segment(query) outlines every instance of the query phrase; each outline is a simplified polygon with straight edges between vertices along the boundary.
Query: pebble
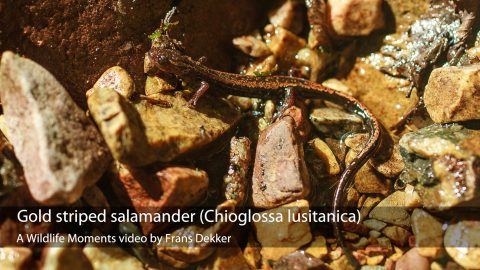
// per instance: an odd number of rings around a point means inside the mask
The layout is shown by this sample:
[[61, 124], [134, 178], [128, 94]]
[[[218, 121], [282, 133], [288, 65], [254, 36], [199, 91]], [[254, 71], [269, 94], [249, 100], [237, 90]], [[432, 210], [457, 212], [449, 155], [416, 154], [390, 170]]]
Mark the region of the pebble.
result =
[[0, 247], [0, 269], [13, 270], [19, 270], [26, 269], [27, 264], [30, 262], [32, 255], [32, 251], [30, 248], [22, 247]]
[[449, 225], [445, 233], [444, 240], [444, 245], [447, 252], [458, 264], [467, 269], [478, 269], [480, 260], [480, 221], [473, 221], [465, 220], [457, 223]]
[[383, 221], [387, 223], [394, 224], [400, 226], [406, 227], [410, 226], [410, 216], [406, 209], [412, 207], [418, 206], [417, 195], [413, 193], [408, 193], [404, 191], [396, 191], [389, 196], [383, 200], [370, 212], [369, 217], [375, 219]]
[[480, 119], [480, 64], [468, 65], [470, 66], [457, 67], [453, 66], [449, 67], [442, 67], [433, 70], [428, 80], [428, 83], [425, 88], [424, 97], [425, 106], [432, 120], [437, 123], [444, 123]]
[[439, 256], [441, 252], [442, 248], [442, 239], [443, 235], [442, 224], [436, 219], [424, 210], [418, 208], [413, 211], [411, 216], [412, 230], [415, 236], [415, 245], [418, 249], [419, 254], [425, 257], [435, 258]]
[[309, 203], [305, 200], [299, 200], [279, 207], [265, 211], [261, 213], [277, 215], [279, 212], [283, 217], [282, 222], [276, 222], [272, 223], [268, 222], [255, 222], [253, 223], [256, 233], [257, 239], [263, 247], [261, 253], [264, 259], [278, 260], [279, 258], [296, 250], [300, 247], [308, 243], [312, 240], [312, 235], [310, 229], [310, 224], [307, 222], [298, 222], [288, 221], [287, 215], [289, 210], [293, 214], [303, 215], [309, 212]]
[[383, 6], [383, 0], [339, 0], [335, 1], [328, 1], [330, 18], [333, 29], [338, 35], [347, 36], [364, 36], [370, 34], [371, 32], [384, 26]]
[[86, 94], [87, 98], [95, 91], [106, 88], [113, 89], [121, 95], [128, 99], [132, 97], [135, 92], [134, 84], [133, 80], [129, 74], [126, 70], [119, 66], [115, 66], [106, 70], [95, 83], [92, 89], [88, 90]]
[[308, 142], [311, 146], [315, 153], [326, 165], [327, 173], [330, 175], [336, 175], [340, 173], [340, 167], [334, 154], [332, 151], [324, 141], [319, 138], [316, 138]]
[[3, 78], [0, 93], [10, 140], [15, 149], [16, 154], [23, 167], [28, 187], [34, 199], [44, 204], [67, 204], [72, 203], [79, 199], [85, 187], [92, 185], [98, 180], [107, 168], [111, 160], [108, 150], [102, 137], [96, 128], [56, 79], [46, 70], [35, 62], [8, 51], [3, 53], [1, 61], [0, 74]]
[[383, 234], [387, 237], [396, 245], [403, 247], [408, 241], [408, 240], [411, 235], [411, 233], [403, 228], [402, 228], [398, 226], [386, 226], [382, 231]]
[[322, 258], [324, 256], [328, 254], [328, 249], [325, 237], [319, 235], [314, 237], [314, 239], [308, 246], [305, 250], [308, 253], [318, 258]]
[[309, 116], [312, 123], [316, 129], [324, 134], [331, 134], [336, 138], [340, 138], [344, 133], [349, 132], [355, 132], [361, 130], [363, 123], [362, 119], [356, 115], [348, 113], [340, 109], [334, 108], [323, 107], [314, 109]]
[[420, 255], [417, 248], [412, 248], [401, 257], [400, 257], [396, 263], [395, 270], [413, 270], [411, 269], [420, 270], [430, 270], [430, 264], [428, 259]]

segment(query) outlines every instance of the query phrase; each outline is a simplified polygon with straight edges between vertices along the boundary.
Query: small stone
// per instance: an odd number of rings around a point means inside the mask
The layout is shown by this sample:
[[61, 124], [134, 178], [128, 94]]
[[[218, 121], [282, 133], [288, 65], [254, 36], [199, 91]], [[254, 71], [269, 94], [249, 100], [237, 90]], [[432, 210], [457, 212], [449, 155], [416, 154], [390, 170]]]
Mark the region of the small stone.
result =
[[0, 247], [0, 269], [11, 270], [19, 270], [26, 269], [26, 267], [30, 261], [32, 256], [32, 251], [30, 248], [22, 247]]
[[250, 270], [249, 266], [246, 261], [242, 254], [241, 250], [236, 243], [235, 245], [230, 245], [226, 247], [222, 247], [217, 249], [215, 253], [205, 262], [195, 269], [197, 270], [213, 270], [220, 269], [243, 270]]
[[406, 253], [401, 257], [400, 257], [396, 263], [396, 265], [395, 270], [409, 270], [413, 269], [418, 270], [430, 270], [430, 264], [428, 259], [420, 255], [417, 248], [412, 248]]
[[415, 236], [415, 245], [418, 249], [419, 254], [425, 257], [433, 258], [437, 258], [441, 254], [442, 246], [442, 239], [443, 235], [442, 224], [436, 219], [424, 210], [418, 208], [413, 211], [411, 216], [412, 230]]
[[437, 68], [433, 70], [429, 78], [427, 86], [425, 87], [424, 98], [425, 105], [428, 112], [433, 121], [437, 123], [442, 123], [480, 119], [480, 64], [460, 67], [453, 66]]
[[[368, 162], [367, 164], [363, 165], [355, 175], [354, 185], [357, 190], [361, 193], [374, 194], [388, 194], [390, 187], [390, 179], [382, 179]], [[347, 165], [351, 163], [358, 154], [358, 152], [351, 150], [346, 154], [345, 162]]]
[[267, 44], [275, 57], [280, 60], [282, 65], [287, 65], [293, 63], [295, 60], [295, 56], [299, 50], [303, 48], [307, 44], [305, 40], [297, 36], [291, 32], [281, 27], [274, 27], [274, 30], [270, 34], [269, 40], [267, 40]]
[[340, 173], [340, 166], [337, 161], [335, 156], [332, 151], [324, 141], [323, 142], [320, 138], [316, 138], [308, 142], [314, 151], [317, 156], [324, 162], [326, 166], [327, 172], [330, 175], [336, 175]]
[[254, 236], [252, 232], [249, 232], [247, 243], [243, 251], [243, 255], [247, 263], [250, 267], [252, 269], [256, 269], [260, 268], [261, 260], [261, 248], [260, 244], [256, 241]]
[[353, 247], [356, 249], [360, 249], [366, 247], [369, 243], [368, 239], [364, 237], [363, 237], [359, 239], [358, 242], [352, 244], [352, 248]]
[[233, 45], [244, 53], [250, 56], [255, 57], [265, 57], [271, 54], [272, 54], [272, 52], [264, 41], [253, 36], [242, 36], [233, 39]]
[[384, 19], [382, 10], [383, 0], [340, 0], [336, 1], [329, 1], [328, 4], [330, 8], [330, 18], [333, 29], [338, 35], [349, 36], [363, 36], [368, 35], [375, 30], [382, 28], [384, 25]]
[[412, 235], [411, 234], [410, 232], [400, 227], [396, 226], [386, 226], [382, 231], [383, 234], [387, 237], [396, 245], [404, 247], [407, 242], [408, 242], [408, 238]]
[[[169, 167], [155, 173], [142, 168], [128, 168], [121, 164], [117, 163], [112, 182], [113, 190], [125, 205], [132, 205], [138, 213], [150, 213], [152, 214], [173, 208], [179, 208], [188, 207], [194, 205], [204, 198], [207, 190], [209, 181], [207, 173], [201, 170], [182, 167]], [[151, 233], [164, 224], [160, 223], [156, 223], [140, 222], [142, 230], [145, 234]]]
[[320, 235], [319, 236], [315, 236], [314, 239], [305, 250], [308, 253], [318, 258], [322, 258], [324, 256], [328, 254], [328, 249], [325, 237], [324, 237]]
[[310, 184], [309, 177], [303, 155], [303, 143], [299, 141], [294, 122], [291, 117], [284, 117], [277, 121], [261, 132], [257, 145], [252, 182], [252, 199], [254, 207], [265, 208], [272, 208], [299, 199], [305, 198], [310, 193]]
[[335, 269], [350, 270], [354, 270], [355, 268], [351, 265], [346, 256], [347, 255], [342, 255], [342, 256], [335, 260], [329, 264], [330, 269]]
[[315, 270], [328, 269], [324, 265], [323, 261], [303, 251], [297, 251], [281, 257], [278, 261], [273, 264], [273, 270], [289, 270], [294, 269], [311, 270]]
[[76, 104], [52, 74], [36, 63], [7, 51], [3, 53], [1, 61], [0, 72], [1, 79], [0, 95], [11, 142], [15, 149], [16, 154], [23, 167], [28, 187], [34, 199], [44, 204], [65, 204], [72, 203], [79, 199], [85, 187], [92, 185], [101, 177], [111, 160], [108, 150], [102, 137], [93, 124]]
[[449, 225], [445, 233], [444, 240], [444, 245], [447, 252], [458, 264], [467, 269], [478, 269], [480, 258], [480, 221], [469, 221], [465, 220], [457, 223]]
[[369, 231], [369, 236], [372, 238], [376, 239], [380, 237], [381, 235], [382, 234], [378, 231], [376, 230], [373, 230]]
[[345, 240], [350, 241], [354, 241], [358, 240], [360, 236], [359, 235], [355, 233], [349, 232], [348, 233], [347, 231], [343, 233], [344, 235]]
[[381, 263], [384, 259], [385, 258], [384, 255], [375, 255], [377, 256], [367, 257], [366, 261], [367, 265], [371, 266], [375, 266], [381, 264]]
[[121, 95], [128, 99], [132, 97], [135, 92], [133, 80], [126, 70], [119, 66], [115, 66], [106, 70], [100, 77], [94, 85], [92, 89], [87, 92], [87, 98], [95, 91], [106, 88], [115, 90], [117, 92]]
[[384, 228], [385, 228], [387, 224], [384, 222], [374, 219], [368, 219], [363, 222], [368, 228], [373, 230], [380, 231]]
[[105, 89], [98, 89], [89, 95], [87, 101], [91, 116], [97, 124], [114, 158], [122, 163], [137, 166], [146, 165], [157, 158], [151, 152], [142, 123], [138, 114], [133, 105], [117, 92], [112, 89], [107, 88]]
[[339, 80], [334, 78], [330, 78], [322, 82], [322, 85], [328, 87], [344, 94], [351, 95], [352, 95], [352, 92], [350, 88], [349, 90], [349, 87]]
[[393, 261], [396, 261], [402, 257], [404, 253], [402, 249], [396, 246], [393, 246], [394, 251], [394, 255], [393, 253], [389, 258], [390, 259]]
[[282, 27], [296, 34], [298, 34], [302, 31], [304, 16], [302, 3], [300, 1], [292, 0], [287, 0], [277, 8], [269, 12], [268, 16], [271, 24]]
[[355, 132], [361, 130], [363, 123], [362, 119], [356, 115], [348, 113], [340, 109], [334, 108], [322, 107], [324, 108], [317, 108], [312, 111], [310, 115], [310, 119], [316, 129], [324, 134], [330, 134], [337, 138], [339, 138], [347, 132]]
[[383, 221], [387, 223], [394, 224], [400, 226], [406, 227], [410, 226], [410, 216], [406, 209], [418, 206], [418, 201], [410, 198], [413, 196], [418, 197], [418, 195], [410, 195], [404, 191], [396, 191], [389, 196], [383, 200], [370, 212], [369, 217], [372, 218]]
[[278, 215], [279, 212], [282, 216], [282, 222], [253, 222], [257, 238], [263, 248], [262, 248], [261, 253], [264, 259], [278, 260], [279, 258], [296, 250], [300, 247], [308, 243], [312, 240], [312, 235], [310, 230], [310, 226], [308, 222], [295, 222], [292, 220], [288, 221], [288, 213], [290, 210], [290, 215], [303, 215], [309, 212], [309, 203], [305, 200], [299, 200], [279, 207], [261, 212], [267, 214]]
[[[141, 166], [150, 164], [157, 161], [169, 161], [189, 152], [197, 150], [218, 138], [240, 119], [240, 113], [228, 103], [213, 97], [206, 96], [199, 100], [195, 108], [190, 108], [185, 99], [180, 95], [157, 94], [148, 96], [150, 100], [138, 100], [134, 102], [127, 101], [124, 97], [109, 89], [102, 89], [102, 91], [95, 91], [88, 100], [88, 105], [94, 119], [106, 140], [109, 147], [115, 158], [123, 163], [133, 166]], [[156, 101], [166, 104], [156, 104]]]
[[83, 252], [81, 248], [68, 243], [55, 243], [42, 249], [42, 263], [41, 270], [64, 270], [68, 264], [68, 269], [75, 270], [93, 270], [98, 268], [92, 268], [92, 265]]
[[93, 243], [89, 243], [83, 248], [83, 252], [89, 260], [92, 265], [94, 270], [126, 269], [133, 270], [144, 270], [143, 264], [135, 257], [131, 255], [121, 248], [116, 246], [111, 246], [103, 247], [99, 245]]
[[393, 251], [392, 245], [390, 239], [386, 237], [379, 237], [377, 240], [378, 244], [382, 247], [386, 249], [387, 253], [391, 253], [389, 252]]
[[361, 220], [363, 220], [368, 217], [370, 212], [381, 200], [381, 198], [377, 197], [372, 197], [368, 196], [370, 197], [365, 197], [362, 204], [357, 207], [361, 207], [360, 213], [361, 217], [360, 216]]
[[147, 78], [145, 84], [145, 95], [148, 96], [158, 94], [160, 93], [173, 91], [175, 90], [175, 86], [165, 79], [155, 76], [147, 76]]

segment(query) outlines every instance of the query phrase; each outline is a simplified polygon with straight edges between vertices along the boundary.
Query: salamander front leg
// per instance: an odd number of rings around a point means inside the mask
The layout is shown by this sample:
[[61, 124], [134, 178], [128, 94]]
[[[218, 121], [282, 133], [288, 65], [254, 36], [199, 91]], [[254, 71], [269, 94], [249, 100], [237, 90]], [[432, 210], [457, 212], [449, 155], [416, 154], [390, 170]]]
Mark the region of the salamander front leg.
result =
[[207, 82], [203, 81], [200, 82], [200, 86], [198, 89], [195, 93], [193, 97], [189, 100], [188, 104], [190, 107], [194, 107], [201, 96], [202, 96], [206, 93], [209, 88], [209, 84]]

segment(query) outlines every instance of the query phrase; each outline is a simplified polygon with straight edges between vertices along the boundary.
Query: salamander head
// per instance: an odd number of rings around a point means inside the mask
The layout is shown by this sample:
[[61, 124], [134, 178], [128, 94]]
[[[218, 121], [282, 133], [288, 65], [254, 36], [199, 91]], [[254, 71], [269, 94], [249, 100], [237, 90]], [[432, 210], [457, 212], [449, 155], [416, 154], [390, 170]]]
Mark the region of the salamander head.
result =
[[150, 50], [147, 54], [147, 56], [154, 67], [165, 73], [172, 74], [178, 76], [182, 75], [189, 70], [189, 65], [193, 60], [184, 53], [184, 49], [181, 44], [181, 43], [165, 35], [158, 38]]

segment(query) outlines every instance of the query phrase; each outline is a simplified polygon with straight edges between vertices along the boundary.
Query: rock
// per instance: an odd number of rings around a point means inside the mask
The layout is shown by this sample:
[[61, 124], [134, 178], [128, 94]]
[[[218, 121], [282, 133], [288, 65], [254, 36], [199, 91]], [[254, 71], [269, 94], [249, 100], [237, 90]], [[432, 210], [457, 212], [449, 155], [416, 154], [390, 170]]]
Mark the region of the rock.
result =
[[381, 221], [374, 219], [368, 219], [363, 222], [368, 228], [373, 230], [380, 231], [384, 228], [385, 228], [387, 224]]
[[412, 235], [411, 234], [410, 232], [400, 227], [396, 226], [386, 226], [382, 231], [383, 234], [391, 240], [396, 245], [403, 247], [408, 242], [408, 238]]
[[264, 211], [263, 213], [269, 215], [269, 214], [276, 215], [281, 214], [283, 218], [281, 222], [253, 222], [257, 239], [263, 247], [261, 253], [264, 259], [278, 260], [279, 258], [296, 250], [300, 247], [308, 243], [312, 240], [312, 235], [310, 231], [310, 226], [308, 222], [296, 222], [288, 219], [289, 212], [290, 210], [290, 215], [303, 215], [309, 212], [309, 203], [305, 200], [299, 200], [280, 207]]
[[433, 70], [428, 80], [428, 83], [425, 88], [424, 97], [425, 106], [432, 120], [437, 123], [444, 123], [480, 119], [480, 64], [459, 67], [453, 66], [437, 68]]
[[[377, 151], [377, 155], [369, 159], [369, 164], [378, 172], [386, 177], [393, 178], [397, 176], [401, 173], [405, 166], [400, 152], [400, 148], [398, 144], [393, 142], [393, 141], [388, 134], [383, 133], [382, 135], [381, 142]], [[360, 152], [364, 147], [368, 140], [368, 134], [364, 133], [358, 133], [347, 136], [345, 140], [345, 144], [350, 148], [356, 152]]]
[[361, 130], [363, 123], [361, 118], [353, 114], [348, 113], [342, 110], [335, 108], [330, 108], [325, 107], [321, 108], [317, 108], [312, 111], [310, 115], [310, 119], [316, 129], [324, 134], [330, 134], [337, 138], [339, 138], [347, 132], [355, 132]]
[[378, 255], [374, 256], [368, 256], [366, 260], [367, 265], [371, 266], [375, 266], [380, 265], [385, 258], [385, 256], [383, 255]]
[[328, 3], [330, 10], [330, 18], [333, 29], [338, 35], [347, 36], [363, 36], [368, 35], [375, 30], [383, 28], [384, 24], [383, 7], [383, 0], [337, 0], [335, 1], [329, 1]]
[[143, 264], [135, 257], [131, 255], [121, 248], [117, 246], [111, 246], [103, 247], [93, 243], [89, 243], [83, 248], [83, 252], [88, 259], [92, 265], [94, 270], [126, 269], [137, 270], [144, 270]]
[[430, 270], [430, 264], [428, 259], [420, 255], [417, 248], [412, 248], [396, 261], [395, 270], [409, 270], [413, 269], [420, 270]]
[[[89, 108], [95, 121], [100, 128], [115, 158], [123, 163], [136, 166], [145, 165], [158, 161], [166, 162], [192, 151], [197, 150], [216, 139], [227, 131], [231, 126], [237, 122], [240, 116], [237, 110], [222, 100], [206, 96], [201, 98], [195, 108], [187, 107], [187, 101], [180, 95], [169, 95], [163, 94], [149, 95], [147, 100], [138, 100], [131, 103], [112, 90], [105, 89], [96, 92], [88, 99]], [[157, 101], [163, 104], [156, 104]]]
[[[128, 168], [118, 163], [116, 174], [112, 181], [114, 191], [120, 199], [123, 205], [132, 205], [138, 213], [155, 213], [163, 211], [167, 211], [172, 208], [177, 208], [188, 207], [194, 205], [204, 198], [208, 187], [209, 180], [205, 171], [181, 167], [169, 167], [155, 173], [144, 169], [140, 169]], [[140, 223], [144, 233], [147, 234], [160, 228], [158, 225], [164, 225], [166, 224]]]
[[350, 270], [354, 270], [355, 268], [351, 265], [346, 256], [347, 255], [343, 255], [337, 259], [332, 261], [329, 265], [330, 269], [335, 269]]
[[329, 269], [325, 266], [323, 261], [306, 253], [303, 251], [297, 251], [281, 257], [278, 261], [273, 264], [273, 270], [324, 270]]
[[408, 154], [414, 154], [426, 159], [436, 156], [450, 155], [460, 159], [466, 159], [480, 149], [478, 145], [470, 149], [462, 147], [462, 142], [466, 140], [480, 136], [479, 132], [465, 128], [458, 124], [442, 125], [434, 124], [421, 129], [415, 132], [411, 132], [406, 134], [400, 139], [399, 143], [404, 160], [408, 161]]
[[[145, 95], [148, 96], [157, 94], [165, 92], [170, 92], [175, 90], [175, 85], [177, 85], [172, 82], [172, 83], [166, 79], [155, 76], [147, 76], [147, 78], [145, 84]], [[145, 57], [146, 62], [151, 58]], [[148, 72], [148, 67], [147, 70], [146, 72]]]
[[30, 248], [22, 247], [0, 247], [0, 268], [7, 270], [18, 270], [27, 269], [27, 265], [28, 265], [30, 261], [32, 256], [32, 252]]
[[112, 89], [127, 99], [131, 98], [135, 92], [133, 79], [130, 76], [126, 70], [119, 66], [115, 66], [106, 70], [100, 77], [94, 85], [93, 88], [86, 92], [87, 99], [95, 90], [102, 89], [106, 88]]
[[353, 95], [352, 94], [351, 88], [350, 90], [349, 87], [339, 80], [335, 78], [331, 78], [326, 80], [321, 83], [323, 86], [328, 87], [338, 92], [349, 95]]
[[361, 202], [359, 201], [358, 205], [359, 209], [361, 207], [360, 213], [361, 215], [361, 220], [363, 220], [368, 217], [368, 216], [370, 212], [381, 200], [381, 198], [379, 197], [374, 197], [368, 196], [370, 197], [366, 197], [363, 202]]
[[157, 159], [150, 149], [145, 133], [145, 128], [138, 114], [133, 105], [117, 92], [109, 88], [104, 89], [97, 89], [90, 94], [87, 101], [91, 116], [97, 124], [114, 158], [122, 163], [137, 166], [145, 165]]
[[411, 216], [412, 230], [415, 236], [415, 243], [419, 254], [425, 257], [433, 258], [437, 258], [440, 254], [442, 249], [442, 239], [443, 235], [442, 224], [436, 219], [424, 210], [418, 208], [413, 211]]
[[18, 56], [11, 52], [5, 52], [2, 56], [0, 71], [2, 82], [0, 94], [4, 112], [9, 132], [9, 137], [19, 160], [23, 167], [28, 187], [33, 197], [38, 201], [45, 204], [64, 204], [71, 203], [80, 198], [84, 188], [93, 184], [98, 180], [107, 167], [111, 159], [102, 137], [91, 122], [74, 102], [57, 80], [46, 70], [31, 60]]
[[281, 27], [273, 27], [273, 31], [266, 31], [270, 34], [268, 40], [267, 38], [267, 43], [269, 47], [276, 59], [280, 61], [282, 65], [289, 65], [295, 61], [295, 56], [299, 50], [305, 47], [306, 41], [287, 30]]
[[424, 206], [428, 208], [444, 209], [456, 206], [472, 204], [478, 196], [479, 170], [478, 158], [480, 157], [480, 133], [475, 130], [467, 129], [457, 124], [445, 125], [434, 124], [420, 130], [404, 135], [400, 141], [402, 155], [405, 162], [405, 169], [399, 177], [402, 182], [415, 184], [415, 188], [422, 200]]
[[271, 54], [272, 54], [272, 52], [265, 42], [259, 38], [257, 38], [253, 36], [242, 36], [233, 39], [233, 45], [244, 53], [250, 56], [255, 57], [265, 57]]
[[479, 266], [478, 262], [480, 261], [480, 221], [471, 221], [465, 220], [457, 223], [449, 225], [445, 233], [444, 240], [444, 245], [447, 252], [458, 264], [467, 269], [477, 269]]
[[383, 221], [387, 223], [394, 224], [400, 226], [406, 227], [410, 226], [410, 214], [406, 211], [408, 208], [419, 207], [419, 202], [418, 195], [413, 191], [409, 192], [403, 191], [396, 191], [389, 196], [383, 200], [370, 212], [369, 217], [372, 218]]
[[310, 146], [314, 151], [317, 156], [324, 162], [326, 170], [329, 175], [336, 175], [340, 173], [340, 166], [337, 161], [335, 156], [332, 151], [324, 141], [323, 142], [320, 138], [316, 138], [308, 142]]
[[[245, 74], [247, 75], [264, 76], [268, 75], [273, 74], [278, 70], [278, 61], [274, 55], [271, 55], [263, 59], [258, 59], [252, 62], [245, 70]], [[261, 102], [261, 100], [260, 99], [256, 99], [250, 98], [252, 101], [252, 108], [258, 108], [258, 106]]]
[[268, 15], [270, 23], [274, 25], [274, 26], [278, 26], [287, 29], [295, 34], [299, 34], [302, 30], [303, 26], [304, 16], [303, 6], [301, 2], [296, 0], [286, 0], [278, 7], [270, 11]]
[[321, 258], [326, 255], [328, 254], [328, 249], [325, 237], [319, 235], [314, 237], [314, 239], [308, 246], [305, 250], [305, 252], [306, 252], [314, 256], [314, 257]]
[[54, 243], [56, 244], [43, 248], [42, 253], [42, 263], [41, 270], [63, 270], [68, 264], [68, 269], [75, 270], [89, 270], [98, 269], [92, 267], [92, 265], [80, 248], [67, 243]]
[[[385, 178], [385, 180], [380, 177], [369, 163], [367, 163], [361, 167], [359, 171], [355, 175], [354, 185], [358, 192], [363, 193], [368, 193], [387, 194], [390, 190], [390, 180]], [[346, 154], [345, 162], [347, 165], [351, 163], [358, 154], [358, 152], [351, 150]]]
[[248, 236], [248, 239], [245, 247], [243, 251], [243, 255], [246, 261], [252, 270], [253, 269], [258, 269], [260, 268], [261, 260], [261, 253], [260, 255], [261, 247], [260, 245], [255, 239], [254, 235], [251, 231]]
[[244, 270], [250, 270], [249, 266], [242, 254], [241, 250], [236, 244], [232, 246], [219, 247], [216, 251], [206, 262], [201, 264], [200, 266], [195, 269], [199, 270], [212, 270], [221, 269]]
[[230, 165], [227, 174], [223, 177], [225, 199], [230, 200], [235, 200], [239, 204], [243, 204], [247, 192], [248, 174], [251, 161], [251, 141], [246, 137], [233, 137], [230, 141]]
[[360, 238], [357, 242], [352, 244], [352, 247], [356, 249], [361, 249], [367, 246], [369, 243], [368, 239], [365, 237], [361, 237], [363, 238]]
[[290, 117], [284, 117], [271, 125], [260, 134], [256, 150], [255, 162], [253, 171], [252, 186], [252, 199], [254, 207], [265, 208], [273, 208], [292, 201], [306, 197], [310, 191], [310, 182], [306, 166], [303, 155], [303, 144], [298, 139], [293, 119]]
[[1, 131], [0, 133], [0, 197], [9, 195], [13, 195], [18, 189], [20, 187], [24, 188], [25, 183], [25, 179], [23, 170], [21, 165], [16, 156], [12, 145], [8, 141], [5, 137]]
[[285, 110], [282, 115], [281, 118], [285, 117], [289, 117], [293, 119], [296, 129], [296, 131], [298, 135], [298, 139], [302, 141], [302, 142], [307, 140], [309, 136], [311, 129], [311, 125], [307, 118], [305, 117], [307, 109], [306, 108], [304, 104], [298, 103], [298, 106], [296, 105], [290, 107]]
[[329, 56], [326, 54], [320, 54], [316, 51], [310, 48], [304, 48], [299, 50], [296, 56], [296, 62], [295, 64], [301, 67], [307, 67], [309, 71], [309, 80], [314, 81], [312, 82], [317, 82], [321, 72], [326, 69], [329, 62], [326, 56]]

